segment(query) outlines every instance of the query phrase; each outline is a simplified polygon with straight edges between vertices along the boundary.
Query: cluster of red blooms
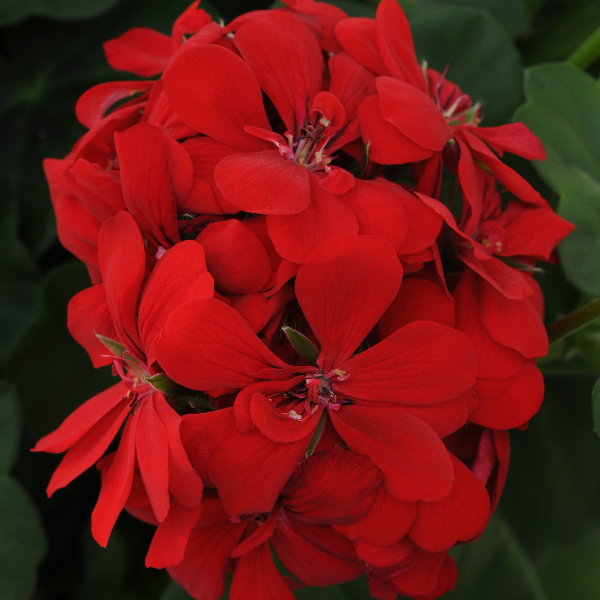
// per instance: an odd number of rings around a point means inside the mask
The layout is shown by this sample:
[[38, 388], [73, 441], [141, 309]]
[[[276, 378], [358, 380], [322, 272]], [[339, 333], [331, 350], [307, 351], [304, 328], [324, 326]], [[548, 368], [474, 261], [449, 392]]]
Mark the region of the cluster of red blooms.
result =
[[[71, 299], [68, 328], [98, 367], [111, 364], [119, 383], [87, 401], [34, 447], [38, 451], [66, 453], [48, 486], [49, 495], [95, 464], [103, 483], [92, 517], [92, 535], [104, 547], [122, 509], [157, 527], [145, 564], [166, 569], [196, 600], [218, 600], [224, 592], [226, 572], [233, 573], [230, 599], [292, 600], [292, 589], [347, 582], [366, 572], [374, 598], [434, 599], [453, 587], [457, 572], [447, 549], [480, 536], [498, 502], [508, 470], [509, 428], [523, 428], [542, 403], [543, 380], [534, 360], [547, 352], [542, 295], [533, 275], [536, 260], [554, 260], [554, 248], [572, 229], [528, 183], [499, 159], [505, 151], [530, 159], [546, 156], [537, 138], [522, 123], [480, 128], [480, 107], [442, 74], [417, 63], [408, 21], [395, 0], [382, 0], [375, 19], [347, 17], [341, 9], [311, 0], [288, 0], [285, 8], [247, 13], [223, 27], [194, 3], [176, 21], [171, 36], [138, 27], [105, 44], [106, 58], [115, 69], [154, 79], [103, 83], [84, 93], [76, 106], [77, 117], [89, 129], [64, 160], [47, 159], [45, 165], [62, 244], [87, 265], [93, 285]], [[272, 551], [289, 574], [275, 568]]]

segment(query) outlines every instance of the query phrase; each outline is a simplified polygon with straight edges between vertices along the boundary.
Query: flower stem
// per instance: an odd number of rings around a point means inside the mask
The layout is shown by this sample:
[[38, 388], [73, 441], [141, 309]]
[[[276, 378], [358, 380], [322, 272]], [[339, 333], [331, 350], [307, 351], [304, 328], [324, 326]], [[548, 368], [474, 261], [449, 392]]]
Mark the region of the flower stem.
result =
[[600, 298], [578, 309], [547, 327], [550, 344], [551, 343], [558, 341], [572, 334], [600, 317]]
[[583, 69], [587, 68], [591, 64], [600, 56], [600, 27], [598, 27], [581, 45], [577, 47], [573, 53], [568, 58], [566, 62], [576, 67]]

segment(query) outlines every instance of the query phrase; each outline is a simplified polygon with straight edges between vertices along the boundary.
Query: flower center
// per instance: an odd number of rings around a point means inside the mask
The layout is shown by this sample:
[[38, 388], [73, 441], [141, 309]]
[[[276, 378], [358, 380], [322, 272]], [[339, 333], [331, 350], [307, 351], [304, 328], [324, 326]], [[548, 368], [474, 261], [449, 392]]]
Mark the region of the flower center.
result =
[[124, 352], [122, 356], [115, 357], [113, 364], [113, 375], [118, 375], [128, 388], [126, 398], [131, 400], [130, 407], [133, 412], [140, 403], [152, 395], [154, 391], [153, 386], [144, 379], [149, 376], [146, 365], [138, 362]]
[[306, 168], [310, 171], [327, 170], [332, 158], [326, 153], [326, 147], [332, 135], [326, 130], [330, 122], [323, 117], [313, 125], [311, 122], [307, 122], [295, 136], [286, 131], [285, 137], [289, 145], [277, 144], [279, 151], [281, 155], [292, 160], [297, 164]]

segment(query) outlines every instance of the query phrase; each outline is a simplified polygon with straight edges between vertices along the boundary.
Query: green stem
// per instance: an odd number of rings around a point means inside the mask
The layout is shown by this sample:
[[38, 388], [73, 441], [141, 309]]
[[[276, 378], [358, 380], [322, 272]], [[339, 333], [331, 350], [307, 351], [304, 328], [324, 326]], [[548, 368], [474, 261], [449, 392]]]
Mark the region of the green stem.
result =
[[578, 309], [552, 324], [547, 329], [550, 343], [558, 341], [572, 334], [600, 317], [600, 298]]
[[323, 408], [321, 416], [313, 437], [310, 442], [305, 455], [306, 458], [310, 457], [313, 453], [319, 441], [323, 431], [325, 424], [327, 416], [327, 409]]
[[568, 57], [566, 62], [576, 67], [583, 69], [587, 68], [591, 64], [600, 56], [600, 26]]

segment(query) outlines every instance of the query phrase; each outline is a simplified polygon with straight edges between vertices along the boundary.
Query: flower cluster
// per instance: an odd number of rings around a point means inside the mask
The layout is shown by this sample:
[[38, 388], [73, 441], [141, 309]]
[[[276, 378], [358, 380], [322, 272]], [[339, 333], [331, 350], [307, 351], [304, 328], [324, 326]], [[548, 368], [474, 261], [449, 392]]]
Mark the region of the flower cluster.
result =
[[[508, 469], [508, 429], [525, 426], [542, 402], [543, 380], [534, 360], [547, 352], [542, 296], [533, 275], [536, 260], [555, 261], [554, 248], [572, 229], [525, 180], [500, 160], [504, 152], [543, 160], [542, 145], [522, 123], [480, 128], [483, 110], [443, 74], [418, 64], [408, 23], [396, 0], [382, 0], [375, 19], [347, 17], [341, 9], [311, 0], [287, 0], [285, 8], [247, 13], [224, 27], [193, 3], [175, 22], [171, 36], [140, 27], [104, 44], [110, 66], [149, 79], [103, 83], [82, 94], [75, 111], [88, 130], [65, 159], [46, 159], [45, 166], [62, 244], [87, 265], [93, 285], [70, 300], [68, 328], [98, 367], [112, 364], [117, 383], [80, 406], [59, 428], [39, 441], [34, 450], [66, 454], [47, 487], [50, 495], [95, 464], [103, 483], [92, 517], [92, 535], [104, 547], [122, 509], [157, 527], [146, 560], [147, 567], [164, 568], [197, 600], [218, 600], [224, 592], [226, 572], [233, 574], [230, 598], [291, 599], [296, 587], [346, 582], [366, 573], [374, 598], [434, 599], [453, 587], [457, 572], [447, 549], [481, 535], [500, 497]], [[272, 550], [288, 574], [275, 568]]]

